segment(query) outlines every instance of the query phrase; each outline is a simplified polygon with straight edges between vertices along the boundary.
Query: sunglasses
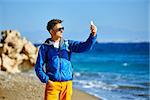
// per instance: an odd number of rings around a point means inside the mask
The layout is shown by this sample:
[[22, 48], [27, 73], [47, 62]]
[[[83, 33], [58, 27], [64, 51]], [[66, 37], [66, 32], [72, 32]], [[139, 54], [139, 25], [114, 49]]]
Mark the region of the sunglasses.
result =
[[59, 28], [55, 29], [55, 31], [59, 31], [64, 30], [64, 27]]

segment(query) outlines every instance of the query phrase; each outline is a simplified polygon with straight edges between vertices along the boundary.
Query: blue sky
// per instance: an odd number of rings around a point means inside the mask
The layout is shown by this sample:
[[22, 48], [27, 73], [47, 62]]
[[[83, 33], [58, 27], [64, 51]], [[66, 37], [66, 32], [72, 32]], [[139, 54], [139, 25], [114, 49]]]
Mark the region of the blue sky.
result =
[[98, 28], [98, 41], [101, 42], [138, 42], [149, 41], [148, 35], [150, 32], [150, 27], [148, 26], [149, 20], [148, 21], [149, 12], [148, 10], [149, 4], [148, 0], [73, 0], [36, 0], [0, 0], [0, 30], [13, 29], [18, 30], [22, 35], [22, 36], [26, 38], [34, 43], [38, 43], [43, 42], [46, 38], [50, 37], [50, 36], [46, 29], [46, 25], [49, 20], [56, 18], [64, 20], [63, 25], [65, 27], [64, 36], [67, 39], [77, 40], [84, 41], [89, 36], [90, 30], [90, 20], [94, 21]]

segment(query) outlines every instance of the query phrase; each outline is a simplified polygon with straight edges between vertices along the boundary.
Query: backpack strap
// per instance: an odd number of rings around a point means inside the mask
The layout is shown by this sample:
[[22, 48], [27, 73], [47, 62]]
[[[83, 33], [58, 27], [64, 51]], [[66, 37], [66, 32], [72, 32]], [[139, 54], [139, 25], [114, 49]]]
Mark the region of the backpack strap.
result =
[[63, 38], [61, 38], [59, 44], [59, 54], [61, 54], [61, 51], [60, 51], [63, 45], [64, 46], [65, 46], [66, 51], [67, 49], [68, 54], [68, 58], [69, 62], [71, 58], [71, 53], [69, 49], [69, 47], [68, 40], [65, 41]]

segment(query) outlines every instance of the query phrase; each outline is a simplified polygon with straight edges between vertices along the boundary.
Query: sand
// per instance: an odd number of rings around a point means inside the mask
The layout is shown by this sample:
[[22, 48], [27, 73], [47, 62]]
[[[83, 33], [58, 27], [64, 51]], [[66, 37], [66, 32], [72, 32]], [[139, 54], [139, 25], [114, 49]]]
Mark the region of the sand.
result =
[[[43, 100], [45, 85], [39, 81], [37, 77], [32, 73], [33, 74], [28, 74], [28, 75], [25, 73], [14, 74], [10, 74], [3, 72], [0, 71], [0, 100]], [[93, 96], [81, 91], [77, 89], [73, 89], [73, 93], [72, 100], [99, 100], [99, 99]]]

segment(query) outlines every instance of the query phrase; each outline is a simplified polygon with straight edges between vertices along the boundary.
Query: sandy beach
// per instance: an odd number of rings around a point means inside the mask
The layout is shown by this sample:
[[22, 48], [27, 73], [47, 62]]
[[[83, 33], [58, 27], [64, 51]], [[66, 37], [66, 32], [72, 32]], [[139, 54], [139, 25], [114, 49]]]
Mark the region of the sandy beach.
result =
[[[0, 100], [43, 100], [44, 92], [45, 85], [40, 82], [34, 74], [29, 74], [29, 75], [25, 73], [13, 74], [9, 74], [4, 72], [0, 72]], [[78, 90], [79, 89], [73, 89], [73, 93], [72, 100], [99, 100], [99, 99], [93, 96]]]

